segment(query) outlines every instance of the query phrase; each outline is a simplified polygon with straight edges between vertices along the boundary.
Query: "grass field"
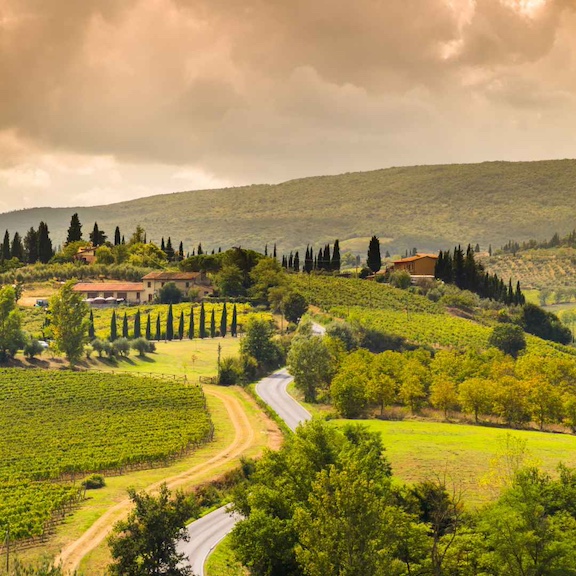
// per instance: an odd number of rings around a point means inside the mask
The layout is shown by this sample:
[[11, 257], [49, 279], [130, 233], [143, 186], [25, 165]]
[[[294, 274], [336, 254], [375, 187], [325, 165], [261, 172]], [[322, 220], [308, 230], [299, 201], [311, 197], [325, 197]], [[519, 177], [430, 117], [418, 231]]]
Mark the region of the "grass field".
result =
[[233, 552], [230, 546], [230, 538], [226, 537], [218, 544], [213, 553], [209, 556], [205, 566], [205, 576], [249, 576], [249, 571], [242, 566], [239, 562], [235, 560]]
[[[570, 466], [576, 466], [576, 436], [568, 435], [485, 427], [457, 424], [405, 421], [355, 420], [382, 435], [386, 453], [392, 465], [393, 475], [401, 481], [409, 483], [425, 480], [436, 475], [445, 476], [449, 484], [453, 484], [457, 491], [462, 491], [463, 499], [467, 505], [474, 506], [487, 502], [495, 497], [494, 487], [487, 481], [492, 460], [504, 449], [507, 434], [526, 442], [528, 460], [552, 473], [560, 461]], [[340, 425], [350, 421], [335, 420]]]

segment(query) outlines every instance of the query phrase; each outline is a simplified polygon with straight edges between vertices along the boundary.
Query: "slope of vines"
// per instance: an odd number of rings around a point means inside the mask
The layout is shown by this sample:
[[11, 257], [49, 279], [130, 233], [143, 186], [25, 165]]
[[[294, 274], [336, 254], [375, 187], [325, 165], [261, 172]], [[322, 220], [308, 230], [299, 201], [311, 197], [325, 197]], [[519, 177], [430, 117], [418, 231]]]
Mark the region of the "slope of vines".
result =
[[110, 470], [123, 471], [136, 467], [144, 467], [156, 462], [166, 462], [205, 441], [211, 436], [212, 426], [201, 389], [171, 381], [128, 375], [7, 369], [0, 372], [0, 527], [9, 524], [12, 537], [16, 539], [42, 535], [54, 514], [61, 512], [80, 497], [79, 484], [72, 481], [85, 473]]

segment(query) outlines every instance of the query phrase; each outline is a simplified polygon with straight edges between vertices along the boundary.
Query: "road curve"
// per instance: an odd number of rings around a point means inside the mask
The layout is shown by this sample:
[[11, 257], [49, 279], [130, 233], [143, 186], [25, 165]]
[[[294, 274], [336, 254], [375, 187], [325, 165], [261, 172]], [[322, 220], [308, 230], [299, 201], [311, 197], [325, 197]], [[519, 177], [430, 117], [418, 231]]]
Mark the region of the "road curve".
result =
[[[179, 551], [185, 553], [189, 559], [193, 572], [197, 576], [205, 576], [204, 565], [211, 552], [220, 541], [231, 531], [238, 519], [230, 515], [224, 506], [188, 525], [187, 530], [190, 538], [189, 542], [180, 542], [178, 546]], [[299, 424], [311, 419], [311, 414], [292, 397], [287, 393], [287, 387], [293, 379], [285, 367], [257, 383], [255, 390], [259, 397], [271, 407], [293, 432]], [[314, 335], [322, 337], [325, 333], [325, 328], [313, 322], [312, 331]]]

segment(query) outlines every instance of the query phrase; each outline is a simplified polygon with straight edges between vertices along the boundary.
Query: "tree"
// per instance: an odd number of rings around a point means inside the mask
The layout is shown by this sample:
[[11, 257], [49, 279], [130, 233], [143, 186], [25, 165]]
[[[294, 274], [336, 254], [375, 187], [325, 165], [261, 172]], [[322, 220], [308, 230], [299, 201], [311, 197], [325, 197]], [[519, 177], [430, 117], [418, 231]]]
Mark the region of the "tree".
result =
[[47, 263], [52, 258], [53, 254], [52, 242], [50, 238], [49, 233], [48, 226], [44, 222], [40, 222], [38, 230], [38, 260], [42, 263]]
[[184, 313], [182, 310], [179, 319], [178, 332], [178, 336], [179, 340], [182, 340], [184, 335]]
[[455, 382], [451, 379], [444, 376], [438, 376], [432, 383], [430, 390], [430, 402], [434, 407], [442, 410], [444, 414], [444, 418], [448, 419], [448, 412], [453, 409], [457, 408], [458, 404], [457, 388]]
[[368, 382], [365, 366], [359, 366], [359, 370], [353, 370], [339, 371], [332, 381], [330, 388], [330, 394], [333, 403], [339, 415], [345, 418], [354, 418], [361, 415], [366, 405], [367, 400], [366, 395], [366, 390]]
[[116, 340], [118, 336], [117, 335], [117, 326], [116, 311], [114, 310], [113, 309], [111, 317], [110, 330], [110, 341], [112, 342]]
[[282, 300], [281, 308], [284, 315], [289, 322], [297, 323], [306, 312], [308, 308], [308, 303], [305, 297], [300, 292], [289, 292]]
[[561, 396], [556, 387], [551, 385], [544, 377], [541, 376], [530, 379], [527, 383], [528, 389], [528, 405], [533, 418], [538, 424], [542, 431], [545, 424], [559, 421], [562, 414], [563, 405]]
[[233, 309], [232, 318], [230, 328], [230, 332], [232, 337], [236, 337], [237, 335], [237, 309], [236, 304], [234, 304]]
[[206, 337], [206, 329], [205, 322], [206, 324], [205, 312], [204, 303], [201, 304], [199, 323], [199, 337], [202, 339]]
[[32, 226], [28, 231], [24, 239], [25, 257], [26, 263], [33, 264], [37, 262], [39, 257], [38, 250], [39, 239], [37, 232]]
[[21, 329], [21, 316], [16, 304], [16, 293], [14, 287], [8, 285], [0, 288], [0, 361], [4, 361], [8, 358], [14, 356], [18, 349], [22, 348], [25, 343], [25, 336]]
[[93, 246], [97, 247], [103, 245], [106, 241], [107, 237], [104, 232], [104, 231], [99, 229], [97, 222], [94, 223], [93, 231], [89, 235], [90, 240]]
[[119, 226], [116, 226], [115, 230], [114, 239], [114, 245], [117, 246], [122, 244], [120, 231]]
[[12, 243], [11, 252], [11, 257], [17, 259], [22, 262], [25, 260], [24, 255], [24, 247], [19, 233], [15, 232]]
[[113, 264], [115, 261], [115, 257], [113, 251], [108, 245], [104, 245], [97, 248], [95, 252], [96, 260], [97, 258], [97, 263], [102, 264]]
[[212, 308], [210, 322], [210, 337], [213, 338], [216, 336], [216, 329], [215, 314], [215, 310], [213, 306]]
[[475, 422], [478, 423], [479, 419], [479, 414], [489, 414], [492, 410], [495, 385], [493, 381], [483, 378], [470, 378], [460, 383], [458, 390], [458, 400], [464, 412], [474, 414]]
[[231, 297], [246, 295], [246, 290], [244, 284], [244, 275], [238, 266], [234, 265], [223, 266], [216, 276], [216, 284], [221, 295]]
[[289, 351], [287, 361], [290, 372], [294, 378], [295, 385], [304, 395], [306, 402], [316, 402], [318, 389], [328, 386], [333, 374], [333, 368], [332, 359], [327, 345], [320, 337], [308, 335], [300, 335], [294, 339]]
[[341, 260], [339, 244], [339, 240], [337, 238], [334, 243], [331, 264], [331, 270], [339, 272], [341, 265]]
[[188, 337], [191, 341], [194, 337], [195, 328], [194, 323], [194, 310], [192, 306], [191, 305], [190, 311], [189, 322]]
[[225, 337], [227, 332], [227, 311], [226, 302], [224, 302], [221, 316], [220, 321], [220, 335], [221, 337]]
[[122, 337], [128, 340], [129, 334], [127, 314], [126, 311], [123, 318], [122, 329]]
[[166, 246], [164, 251], [169, 262], [173, 261], [175, 256], [175, 252], [172, 245], [171, 238], [169, 235]]
[[508, 354], [513, 357], [517, 357], [518, 353], [526, 348], [526, 340], [522, 328], [518, 326], [510, 324], [500, 324], [494, 327], [488, 341], [489, 345], [494, 346], [506, 354]]
[[181, 302], [184, 296], [182, 292], [178, 287], [175, 282], [168, 282], [159, 289], [157, 296], [159, 302], [163, 304], [177, 304]]
[[160, 341], [162, 336], [161, 329], [161, 323], [160, 314], [158, 313], [156, 321], [155, 340]]
[[134, 576], [155, 575], [188, 576], [192, 575], [191, 567], [184, 565], [185, 554], [177, 552], [176, 543], [181, 540], [187, 541], [189, 537], [186, 528], [186, 522], [197, 513], [197, 506], [192, 499], [179, 492], [172, 498], [167, 486], [163, 483], [157, 496], [151, 495], [144, 492], [138, 493], [133, 489], [127, 490], [135, 508], [126, 519], [116, 524], [108, 542], [113, 561], [110, 567], [110, 574], [118, 576]]
[[371, 374], [366, 386], [366, 392], [365, 392], [367, 401], [380, 407], [380, 415], [383, 415], [385, 406], [393, 404], [396, 394], [396, 385], [394, 380], [387, 374]]
[[146, 340], [150, 341], [152, 339], [151, 336], [151, 316], [149, 311], [147, 315], [146, 327], [145, 336]]
[[380, 249], [380, 241], [376, 236], [372, 236], [371, 241], [370, 239], [367, 255], [367, 265], [374, 274], [378, 272], [381, 268], [382, 263]]
[[92, 309], [90, 309], [89, 319], [88, 330], [88, 337], [90, 341], [94, 340], [95, 336], [94, 318]]
[[141, 338], [142, 334], [141, 333], [141, 317], [140, 310], [138, 309], [135, 315], [134, 320], [134, 339], [136, 339]]
[[73, 242], [80, 241], [82, 240], [82, 226], [79, 219], [78, 213], [74, 213], [71, 218], [70, 226], [69, 226], [67, 234], [66, 244]]
[[169, 341], [173, 340], [174, 333], [173, 320], [173, 311], [172, 304], [170, 304], [168, 309], [166, 329], [166, 339]]
[[64, 353], [70, 364], [74, 365], [81, 357], [88, 339], [88, 307], [83, 298], [82, 294], [73, 290], [75, 280], [70, 280], [63, 285], [59, 292], [50, 299], [50, 316], [52, 331], [57, 350]]
[[279, 357], [279, 350], [273, 340], [274, 330], [272, 325], [269, 321], [253, 317], [247, 322], [245, 335], [241, 341], [240, 348], [242, 354], [251, 357], [255, 359], [259, 368], [269, 369], [278, 367]]
[[10, 260], [11, 256], [11, 248], [9, 231], [7, 229], [5, 232], [4, 239], [2, 245], [2, 260]]

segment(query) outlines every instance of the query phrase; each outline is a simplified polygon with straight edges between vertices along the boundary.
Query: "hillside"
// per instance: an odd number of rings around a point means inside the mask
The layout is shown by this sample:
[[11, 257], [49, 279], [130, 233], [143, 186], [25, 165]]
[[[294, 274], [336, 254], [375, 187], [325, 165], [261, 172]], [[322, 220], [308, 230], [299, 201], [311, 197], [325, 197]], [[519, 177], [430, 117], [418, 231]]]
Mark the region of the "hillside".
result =
[[[397, 253], [413, 247], [426, 251], [449, 247], [455, 243], [479, 242], [484, 249], [490, 243], [498, 247], [511, 238], [518, 240], [549, 237], [556, 231], [563, 233], [573, 229], [576, 219], [576, 160], [533, 162], [494, 162], [478, 164], [404, 167], [365, 172], [305, 178], [274, 185], [257, 185], [217, 190], [184, 192], [89, 208], [39, 208], [0, 214], [0, 230], [23, 231], [43, 220], [47, 221], [56, 244], [62, 242], [72, 213], [78, 211], [86, 234], [96, 220], [110, 237], [118, 224], [124, 234], [129, 234], [138, 223], [144, 226], [150, 240], [169, 235], [178, 240], [184, 240], [186, 250], [201, 241], [205, 248], [234, 245], [262, 249], [265, 243], [277, 243], [280, 251], [304, 247], [308, 241], [320, 245], [337, 237], [341, 240], [367, 237], [374, 233], [387, 240], [383, 247]], [[358, 251], [364, 253], [364, 242]]]

